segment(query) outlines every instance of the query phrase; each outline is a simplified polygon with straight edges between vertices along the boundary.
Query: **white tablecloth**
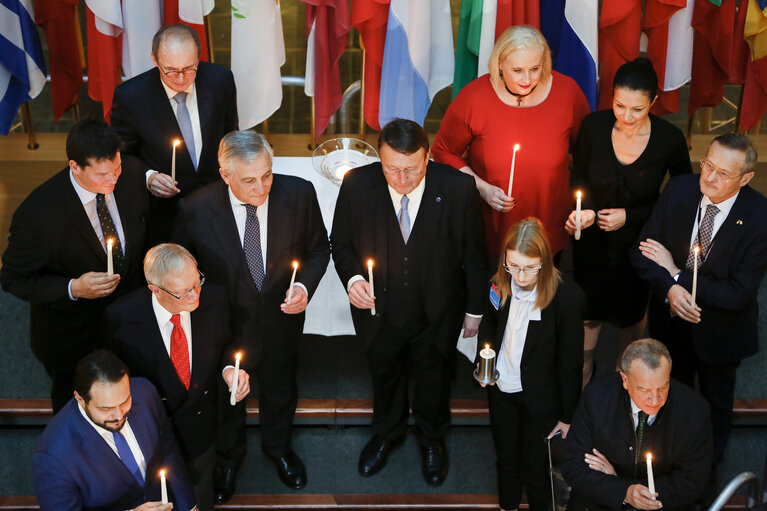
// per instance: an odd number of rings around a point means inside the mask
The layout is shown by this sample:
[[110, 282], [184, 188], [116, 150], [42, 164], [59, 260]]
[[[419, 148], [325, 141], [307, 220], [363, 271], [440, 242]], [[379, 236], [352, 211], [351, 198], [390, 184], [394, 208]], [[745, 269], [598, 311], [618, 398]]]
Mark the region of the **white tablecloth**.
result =
[[[331, 258], [329, 266], [307, 308], [304, 333], [328, 336], [343, 335], [354, 335], [355, 331], [353, 327], [347, 293], [336, 272]], [[297, 176], [312, 182], [317, 193], [319, 203], [326, 228], [329, 235], [332, 225], [332, 220], [339, 189], [334, 183], [318, 174], [312, 167], [311, 158], [307, 157], [275, 157], [273, 163], [273, 172], [281, 174]]]

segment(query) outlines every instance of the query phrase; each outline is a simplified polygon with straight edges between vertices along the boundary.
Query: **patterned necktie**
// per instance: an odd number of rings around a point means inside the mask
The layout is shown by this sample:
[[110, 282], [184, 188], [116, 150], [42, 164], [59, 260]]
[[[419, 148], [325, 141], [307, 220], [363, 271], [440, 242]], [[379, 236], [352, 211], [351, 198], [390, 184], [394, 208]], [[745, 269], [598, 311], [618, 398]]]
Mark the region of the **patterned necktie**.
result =
[[[697, 244], [700, 248], [699, 259], [699, 266], [701, 260], [705, 260], [711, 245], [715, 215], [720, 211], [717, 206], [710, 203], [707, 207], [696, 237]], [[691, 271], [694, 267], [695, 254], [692, 246], [686, 262], [686, 269]]]
[[648, 422], [649, 415], [643, 411], [640, 410], [638, 413], [638, 424], [636, 430], [636, 436], [637, 442], [635, 456], [635, 467], [639, 467], [640, 462], [642, 461], [642, 457], [641, 452], [643, 445], [643, 438]]
[[112, 218], [107, 207], [104, 194], [96, 194], [96, 204], [97, 214], [102, 230], [105, 248], [109, 238], [113, 239], [113, 260], [115, 272], [120, 274], [124, 264], [124, 256], [120, 240]]
[[188, 391], [190, 383], [190, 362], [187, 337], [180, 323], [180, 314], [172, 314], [171, 321], [173, 328], [171, 333], [170, 350], [170, 357], [177, 374], [180, 380]]
[[124, 436], [119, 432], [113, 432], [113, 437], [120, 459], [133, 476], [142, 489], [144, 486], [144, 478], [133, 454]]
[[257, 215], [257, 207], [249, 204], [244, 204], [247, 214], [245, 226], [245, 232], [243, 248], [245, 255], [247, 264], [253, 280], [259, 291], [261, 290], [265, 277], [261, 244], [260, 224]]
[[399, 216], [398, 220], [401, 233], [403, 237], [405, 244], [407, 244], [409, 237], [411, 228], [410, 223], [410, 219], [408, 211], [408, 207], [409, 201], [407, 195], [403, 195], [401, 199], [401, 207]]
[[194, 167], [197, 171], [198, 164], [196, 154], [196, 150], [191, 119], [186, 103], [187, 92], [178, 92], [173, 98], [177, 105], [177, 110], [176, 115], [178, 124], [184, 140], [184, 142], [190, 155]]

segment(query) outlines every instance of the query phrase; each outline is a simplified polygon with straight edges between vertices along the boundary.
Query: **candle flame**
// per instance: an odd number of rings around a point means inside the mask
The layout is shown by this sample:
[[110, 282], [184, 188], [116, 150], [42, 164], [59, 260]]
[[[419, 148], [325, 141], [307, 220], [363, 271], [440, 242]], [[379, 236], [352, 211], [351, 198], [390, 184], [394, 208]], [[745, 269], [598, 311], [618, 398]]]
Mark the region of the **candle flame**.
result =
[[367, 264], [369, 269], [372, 269], [373, 265], [373, 260], [371, 259], [369, 259]]
[[108, 238], [107, 240], [107, 244], [110, 248], [112, 247], [114, 242], [113, 238]]
[[579, 189], [576, 193], [577, 198], [580, 199], [582, 198], [582, 193]]
[[235, 357], [238, 362], [241, 358], [241, 353], [239, 352], [237, 352], [235, 356]]
[[513, 150], [515, 151], [513, 152], [517, 152], [520, 148], [520, 145], [519, 144], [515, 144]]
[[298, 261], [293, 261], [292, 263], [292, 267], [295, 269], [297, 269], [299, 265]]
[[652, 454], [650, 453], [649, 452], [646, 456], [647, 461], [652, 461]]
[[173, 146], [174, 148], [180, 145], [181, 141], [178, 139], [174, 139], [173, 142]]
[[490, 344], [488, 343], [487, 342], [484, 346], [484, 348], [489, 350], [490, 348]]
[[696, 245], [693, 250], [694, 250], [695, 254], [697, 255], [700, 251], [700, 247]]
[[166, 472], [165, 471], [163, 468], [161, 471], [160, 469], [160, 475], [161, 477], [165, 477]]

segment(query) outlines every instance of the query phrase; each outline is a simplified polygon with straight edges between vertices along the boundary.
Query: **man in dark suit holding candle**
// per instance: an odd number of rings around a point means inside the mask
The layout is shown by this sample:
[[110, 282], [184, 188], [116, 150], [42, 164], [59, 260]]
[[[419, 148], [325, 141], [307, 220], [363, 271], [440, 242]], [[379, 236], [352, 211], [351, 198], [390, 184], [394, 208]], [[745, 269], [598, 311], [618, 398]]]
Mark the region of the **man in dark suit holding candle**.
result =
[[[457, 338], [462, 326], [467, 337], [476, 334], [483, 310], [488, 277], [483, 224], [478, 193], [471, 178], [448, 166], [428, 161], [429, 145], [426, 132], [415, 122], [397, 118], [380, 131], [378, 145], [381, 162], [352, 170], [344, 176], [335, 211], [331, 240], [336, 269], [348, 292], [355, 329], [365, 348], [373, 381], [374, 399], [373, 436], [361, 453], [358, 469], [363, 476], [373, 475], [385, 465], [388, 455], [404, 438], [409, 414], [407, 366], [413, 362], [415, 433], [421, 446], [423, 476], [430, 485], [440, 485], [448, 473], [448, 456], [442, 439], [450, 426], [449, 385]], [[375, 297], [371, 298], [367, 267], [368, 259], [373, 259]]]
[[[257, 365], [262, 449], [275, 463], [281, 480], [292, 489], [299, 489], [306, 485], [305, 467], [291, 447], [291, 426], [297, 402], [297, 359], [298, 343], [302, 334], [306, 307], [328, 265], [330, 248], [313, 185], [303, 179], [272, 173], [272, 150], [263, 136], [251, 131], [237, 131], [227, 134], [221, 141], [219, 152], [222, 181], [207, 186], [181, 200], [172, 239], [195, 254], [202, 270], [210, 280], [227, 287], [231, 317], [233, 347], [243, 352], [242, 367], [252, 371]], [[236, 469], [245, 453], [245, 402], [233, 407], [225, 406], [225, 424], [220, 428], [218, 440], [219, 457], [226, 457], [219, 479], [218, 502], [226, 501], [233, 491]], [[287, 299], [293, 268], [293, 260], [299, 263], [290, 303]]]
[[[714, 464], [722, 461], [730, 430], [737, 368], [741, 360], [756, 353], [758, 348], [758, 289], [767, 268], [767, 199], [747, 185], [753, 177], [757, 154], [753, 143], [743, 134], [725, 134], [714, 139], [701, 166], [701, 176], [690, 175], [674, 178], [668, 184], [641, 233], [630, 257], [640, 276], [648, 282], [653, 290], [648, 311], [649, 334], [667, 345], [674, 360], [673, 377], [692, 387], [697, 376], [699, 390], [710, 404], [714, 435]], [[699, 246], [696, 296], [693, 301], [694, 249]]]
[[[602, 377], [587, 386], [572, 421], [565, 442], [564, 458], [561, 465], [563, 475], [572, 488], [568, 511], [620, 509], [624, 503], [636, 509], [651, 510], [657, 509], [678, 510], [691, 509], [703, 496], [710, 473], [712, 454], [712, 437], [708, 406], [692, 389], [671, 378], [672, 361], [668, 351], [662, 343], [653, 339], [641, 339], [630, 344], [622, 355], [620, 372]], [[652, 455], [655, 495], [650, 494], [646, 459], [648, 454]]]
[[[231, 71], [223, 66], [200, 61], [200, 43], [197, 33], [187, 25], [179, 24], [161, 28], [154, 37], [152, 47], [152, 58], [156, 67], [124, 82], [115, 89], [110, 122], [125, 142], [125, 152], [140, 158], [147, 165], [147, 187], [151, 193], [150, 204], [152, 215], [151, 235], [153, 244], [168, 240], [175, 216], [178, 199], [205, 185], [219, 179], [217, 160], [218, 144], [223, 135], [238, 128], [235, 82]], [[171, 178], [171, 164], [174, 139], [182, 142], [176, 149], [176, 183]]]
[[[76, 124], [69, 133], [66, 144], [69, 165], [33, 191], [18, 208], [12, 218], [8, 247], [3, 255], [0, 281], [4, 290], [30, 303], [31, 350], [43, 364], [52, 380], [51, 399], [54, 411], [58, 411], [71, 398], [73, 373], [77, 362], [102, 343], [99, 324], [104, 308], [118, 296], [143, 285], [141, 261], [145, 252], [148, 209], [143, 167], [138, 159], [120, 155], [121, 140], [113, 129], [101, 120], [87, 120]], [[113, 239], [114, 275], [108, 276], [106, 246], [108, 238]]]

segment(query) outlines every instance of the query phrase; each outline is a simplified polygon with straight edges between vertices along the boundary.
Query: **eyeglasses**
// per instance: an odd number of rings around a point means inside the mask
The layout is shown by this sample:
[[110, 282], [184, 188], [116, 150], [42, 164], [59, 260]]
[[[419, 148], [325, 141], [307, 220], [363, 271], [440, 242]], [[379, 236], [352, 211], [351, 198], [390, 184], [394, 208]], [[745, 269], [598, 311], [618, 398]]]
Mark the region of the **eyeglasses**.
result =
[[388, 175], [395, 175], [400, 174], [406, 177], [411, 176], [416, 176], [422, 173], [424, 169], [401, 169], [403, 170], [395, 169], [389, 169], [383, 168], [383, 172]]
[[737, 178], [741, 176], [739, 175], [733, 176], [729, 174], [722, 169], [715, 166], [707, 160], [700, 160], [700, 166], [703, 173], [709, 174], [715, 172], [716, 178], [725, 181], [730, 181]]
[[512, 275], [521, 273], [527, 275], [536, 275], [541, 271], [542, 265], [536, 268], [523, 268], [513, 265], [508, 265], [505, 263], [502, 264], [506, 272]]
[[177, 78], [181, 76], [190, 76], [196, 74], [197, 70], [197, 66], [190, 66], [180, 70], [173, 69], [165, 70], [158, 62], [157, 66], [164, 75], [173, 78]]
[[200, 280], [198, 284], [178, 295], [171, 292], [159, 285], [157, 287], [171, 296], [178, 300], [182, 300], [190, 298], [197, 298], [197, 294], [205, 282], [205, 277], [203, 273], [198, 270]]

